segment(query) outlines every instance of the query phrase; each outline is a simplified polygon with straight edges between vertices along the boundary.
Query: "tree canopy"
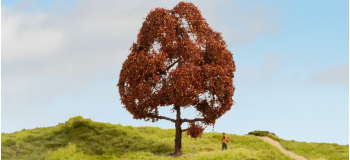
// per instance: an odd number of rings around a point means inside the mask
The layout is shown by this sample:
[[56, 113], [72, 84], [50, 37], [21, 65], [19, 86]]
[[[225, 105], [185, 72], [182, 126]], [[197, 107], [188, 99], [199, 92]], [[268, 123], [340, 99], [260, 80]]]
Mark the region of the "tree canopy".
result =
[[[187, 129], [187, 134], [195, 138], [201, 135], [204, 129], [200, 125], [196, 125], [195, 122], [201, 122], [205, 125], [214, 125], [216, 120], [228, 111], [234, 103], [233, 98], [235, 88], [233, 82], [235, 68], [235, 64], [232, 53], [227, 48], [227, 44], [223, 39], [221, 33], [214, 31], [202, 16], [200, 10], [192, 3], [181, 2], [170, 10], [162, 8], [152, 9], [145, 19], [137, 36], [137, 42], [133, 43], [130, 49], [130, 53], [124, 62], [120, 73], [118, 85], [122, 104], [132, 114], [134, 119], [139, 119], [150, 120], [153, 122], [163, 119], [176, 123], [180, 123], [189, 122], [191, 126]], [[179, 116], [175, 119], [159, 115], [158, 108], [171, 105], [174, 106], [173, 109], [180, 113], [180, 107], [185, 108], [192, 106], [199, 112], [199, 118], [189, 119], [183, 119]]]

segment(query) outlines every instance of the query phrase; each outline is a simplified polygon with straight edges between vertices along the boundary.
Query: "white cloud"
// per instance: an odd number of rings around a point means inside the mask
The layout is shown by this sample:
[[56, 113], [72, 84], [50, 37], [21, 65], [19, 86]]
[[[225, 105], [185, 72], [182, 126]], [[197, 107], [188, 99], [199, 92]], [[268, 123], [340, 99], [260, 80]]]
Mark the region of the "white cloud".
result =
[[[281, 64], [281, 58], [275, 54], [266, 54], [261, 60], [260, 64], [256, 64], [255, 66], [237, 66], [237, 71], [234, 78], [236, 86], [244, 86], [244, 88], [256, 89], [262, 86], [266, 86], [267, 84], [271, 84], [271, 82], [275, 82], [275, 80], [280, 73], [281, 75], [281, 68], [280, 70]], [[277, 81], [282, 81], [282, 78]]]
[[280, 11], [274, 8], [268, 8], [256, 5], [254, 5], [248, 8], [244, 8], [238, 5], [231, 1], [210, 1], [202, 8], [207, 12], [202, 12], [202, 13], [209, 23], [210, 26], [215, 30], [223, 33], [223, 38], [227, 41], [229, 45], [242, 45], [250, 43], [256, 40], [259, 36], [273, 34], [277, 33], [280, 29], [280, 24], [275, 20], [276, 16], [280, 14]]
[[278, 66], [280, 63], [279, 57], [275, 54], [270, 54], [265, 57], [263, 62], [260, 68], [260, 79], [264, 81], [265, 82], [270, 81], [272, 76], [278, 71]]
[[[69, 12], [58, 12], [54, 5], [52, 9], [57, 12], [37, 12], [33, 13], [12, 8], [6, 7], [2, 7], [3, 11], [2, 18], [3, 22], [2, 29], [2, 61], [4, 65], [3, 76], [4, 79], [9, 79], [9, 83], [14, 80], [16, 75], [28, 78], [38, 76], [61, 77], [69, 77], [75, 75], [82, 75], [92, 73], [110, 67], [121, 66], [122, 61], [127, 57], [132, 41], [135, 41], [139, 29], [143, 21], [142, 17], [145, 17], [151, 9], [158, 7], [163, 7], [170, 9], [178, 3], [177, 1], [146, 1], [107, 1], [103, 3], [95, 1], [85, 1], [78, 1], [75, 7]], [[198, 6], [202, 13], [214, 30], [220, 31], [225, 30], [224, 37], [228, 38], [233, 37], [232, 43], [244, 42], [248, 39], [243, 37], [250, 37], [248, 41], [253, 39], [262, 34], [269, 33], [273, 27], [269, 24], [276, 25], [271, 19], [271, 15], [265, 14], [266, 10], [257, 7], [253, 10], [243, 10], [231, 2], [223, 2], [228, 12], [222, 15], [220, 6], [212, 1], [195, 1], [194, 4]], [[236, 34], [242, 32], [241, 40]], [[245, 30], [243, 26], [248, 26], [249, 30]], [[226, 15], [229, 17], [222, 17]]]
[[257, 73], [256, 72], [256, 68], [252, 66], [248, 66], [241, 69], [237, 69], [235, 74], [235, 78], [234, 79], [236, 83], [234, 84], [238, 85], [242, 84], [246, 86], [252, 86], [255, 81], [256, 81], [256, 77]]
[[44, 57], [49, 55], [53, 53], [61, 47], [63, 42], [63, 31], [59, 31], [59, 30], [52, 27], [46, 27], [42, 25], [49, 19], [49, 15], [41, 14], [30, 15], [23, 13], [19, 13], [13, 12], [8, 8], [3, 8], [2, 17], [2, 59], [5, 61], [9, 61], [23, 59], [36, 59]]
[[[101, 87], [105, 82], [118, 81], [118, 70], [129, 53], [129, 48], [136, 39], [144, 17], [146, 17], [150, 10], [158, 7], [173, 8], [179, 1], [112, 1], [78, 0], [75, 6], [69, 11], [60, 10], [59, 5], [54, 5], [48, 12], [30, 12], [25, 10], [27, 3], [21, 3], [22, 7], [10, 7], [2, 6], [2, 99], [2, 108], [4, 112], [13, 109], [25, 108], [29, 106], [36, 106], [30, 109], [41, 111], [61, 95], [65, 93], [72, 93], [78, 97], [86, 94], [90, 87]], [[214, 30], [222, 32], [229, 45], [238, 44], [244, 44], [255, 40], [258, 36], [271, 33], [278, 24], [272, 20], [274, 16], [267, 9], [260, 7], [253, 9], [244, 10], [232, 2], [225, 1], [223, 5], [217, 5], [215, 1], [192, 1], [199, 8], [203, 16]], [[100, 79], [102, 72], [108, 76]], [[223, 6], [228, 11], [223, 13]]]
[[337, 66], [324, 70], [317, 74], [312, 78], [311, 82], [315, 84], [330, 85], [349, 85], [349, 66], [343, 65], [339, 66]]
[[[71, 12], [67, 13], [54, 12], [34, 13], [29, 13], [9, 8], [3, 7], [3, 18], [2, 45], [3, 43], [2, 57], [4, 62], [13, 62], [21, 60], [35, 61], [36, 59], [47, 64], [41, 69], [46, 70], [50, 66], [54, 67], [61, 66], [62, 70], [56, 70], [55, 74], [66, 74], [65, 66], [69, 66], [69, 68], [81, 68], [73, 73], [78, 73], [85, 68], [86, 72], [93, 71], [121, 63], [127, 56], [129, 47], [136, 39], [137, 31], [141, 26], [144, 17], [148, 14], [149, 10], [158, 7], [164, 7], [169, 9], [177, 5], [176, 1], [165, 2], [153, 1], [148, 2], [140, 1], [109, 1], [102, 3], [94, 1], [78, 1], [76, 5]], [[253, 10], [242, 10], [236, 5], [229, 2], [225, 2], [228, 13], [225, 13], [229, 19], [225, 19], [221, 13], [221, 8], [212, 1], [205, 2], [199, 1], [194, 3], [202, 11], [203, 15], [214, 29], [220, 31], [224, 30], [224, 38], [233, 39], [231, 44], [254, 40], [257, 36], [270, 32], [276, 24], [265, 12], [269, 12], [261, 8], [256, 8]], [[236, 36], [238, 33], [244, 35]]]
[[242, 78], [250, 79], [255, 77], [256, 73], [254, 72], [256, 72], [254, 67], [249, 66], [244, 68], [239, 72], [242, 72], [241, 75]]

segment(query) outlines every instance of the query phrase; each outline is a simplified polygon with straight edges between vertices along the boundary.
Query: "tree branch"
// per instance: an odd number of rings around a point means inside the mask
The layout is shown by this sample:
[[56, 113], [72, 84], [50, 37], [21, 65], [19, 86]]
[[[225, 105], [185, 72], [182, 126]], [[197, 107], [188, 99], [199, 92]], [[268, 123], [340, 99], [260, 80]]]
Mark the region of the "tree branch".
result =
[[182, 124], [184, 122], [193, 122], [200, 121], [204, 121], [204, 118], [197, 118], [195, 119], [183, 119], [181, 120]]
[[166, 72], [167, 71], [176, 64], [179, 60], [180, 59], [177, 60], [169, 66], [164, 70], [158, 69], [157, 71], [158, 75], [165, 74]]
[[174, 119], [162, 116], [153, 116], [156, 118], [160, 119], [164, 119], [175, 123], [176, 121]]
[[182, 132], [184, 132], [188, 130], [188, 127], [187, 129], [183, 129]]
[[172, 64], [166, 68], [166, 72], [167, 71], [179, 61], [179, 59], [177, 60]]

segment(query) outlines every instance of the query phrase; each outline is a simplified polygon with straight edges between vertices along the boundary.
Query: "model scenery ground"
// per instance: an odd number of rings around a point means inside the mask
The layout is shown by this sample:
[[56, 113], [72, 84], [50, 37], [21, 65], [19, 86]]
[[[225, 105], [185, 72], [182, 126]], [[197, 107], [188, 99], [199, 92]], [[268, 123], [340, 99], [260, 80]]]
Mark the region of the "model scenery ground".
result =
[[[79, 116], [71, 118], [67, 121], [56, 126], [26, 130], [25, 129], [12, 133], [2, 133], [1, 138], [1, 159], [57, 160], [64, 159], [76, 160], [81, 159], [87, 160], [104, 159], [210, 159], [223, 159], [276, 160], [280, 159], [289, 160], [293, 159], [288, 155], [284, 154], [281, 150], [270, 143], [252, 135], [246, 135], [226, 134], [231, 139], [228, 143], [228, 150], [221, 152], [221, 143], [222, 133], [212, 132], [204, 132], [202, 138], [194, 139], [183, 133], [182, 142], [182, 150], [185, 155], [177, 158], [166, 156], [166, 154], [174, 152], [174, 147], [175, 129], [163, 129], [156, 127], [141, 127], [123, 126], [119, 124], [115, 124], [95, 122], [89, 119]], [[291, 141], [280, 139], [280, 143], [283, 148], [293, 152], [310, 160], [339, 159], [349, 159], [349, 149], [348, 145], [343, 145], [324, 143], [311, 143]]]

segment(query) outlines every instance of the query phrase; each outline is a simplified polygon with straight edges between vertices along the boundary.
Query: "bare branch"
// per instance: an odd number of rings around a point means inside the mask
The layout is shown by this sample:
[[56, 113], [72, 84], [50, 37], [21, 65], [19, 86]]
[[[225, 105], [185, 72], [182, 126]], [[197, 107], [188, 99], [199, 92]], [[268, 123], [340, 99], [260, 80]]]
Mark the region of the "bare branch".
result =
[[177, 60], [169, 66], [164, 70], [158, 69], [157, 70], [158, 75], [165, 74], [166, 72], [167, 71], [176, 64], [179, 60], [180, 59]]
[[160, 119], [164, 119], [175, 123], [176, 121], [174, 119], [162, 116], [153, 116], [156, 118]]
[[187, 129], [183, 129], [182, 132], [184, 132], [188, 130], [188, 127]]
[[200, 121], [204, 121], [204, 118], [197, 118], [195, 119], [183, 119], [181, 120], [182, 124], [184, 122], [193, 122]]
[[179, 61], [179, 59], [177, 60], [172, 64], [166, 68], [166, 72], [167, 71]]

